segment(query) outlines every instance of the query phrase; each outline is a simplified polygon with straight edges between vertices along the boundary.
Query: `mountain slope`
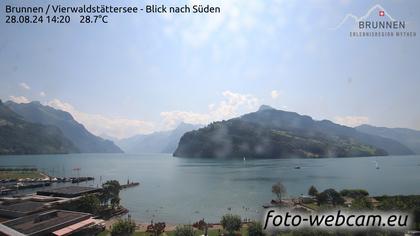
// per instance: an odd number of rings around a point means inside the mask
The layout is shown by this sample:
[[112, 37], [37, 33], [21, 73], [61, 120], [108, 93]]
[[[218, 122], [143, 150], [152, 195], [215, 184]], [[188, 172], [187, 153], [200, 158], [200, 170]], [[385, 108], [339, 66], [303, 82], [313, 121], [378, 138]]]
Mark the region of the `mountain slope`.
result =
[[303, 116], [296, 113], [277, 110], [267, 106], [263, 106], [256, 112], [251, 113], [226, 121], [212, 123], [204, 128], [184, 134], [173, 156], [221, 158], [232, 158], [245, 156], [255, 158], [314, 157], [336, 157], [359, 156], [385, 155], [389, 153], [396, 154], [412, 154], [411, 150], [399, 143], [389, 139], [361, 133], [354, 129], [336, 124], [330, 121], [314, 121], [310, 116]]
[[56, 127], [31, 123], [26, 121], [20, 116], [7, 107], [0, 100], [0, 154], [48, 154], [71, 153], [77, 152], [79, 151], [75, 145], [63, 135], [61, 131]]
[[385, 150], [389, 155], [410, 155], [414, 152], [402, 144], [394, 140], [373, 135], [366, 134], [358, 131], [356, 129], [334, 123], [328, 120], [316, 121], [308, 116], [298, 114], [294, 112], [289, 112], [272, 109], [268, 109], [260, 110], [257, 112], [247, 114], [241, 117], [243, 120], [278, 129], [294, 131], [301, 133], [306, 136], [310, 136], [318, 134], [323, 134], [333, 138], [351, 138], [359, 142]]
[[103, 139], [92, 134], [82, 125], [73, 119], [73, 117], [68, 113], [64, 111], [58, 110], [48, 106], [45, 106], [38, 102], [34, 102], [23, 104], [19, 104], [9, 101], [5, 103], [9, 108], [24, 118], [26, 121], [39, 124], [56, 126], [61, 130], [65, 137], [72, 141], [79, 150], [83, 153], [120, 153], [123, 151], [111, 141]]
[[412, 150], [417, 154], [420, 154], [420, 131], [404, 128], [393, 128], [379, 127], [368, 125], [363, 125], [356, 127], [357, 130], [364, 133], [375, 135], [391, 139], [399, 142], [406, 146]]
[[181, 123], [173, 130], [160, 132], [156, 132], [151, 134], [145, 135], [138, 135], [125, 139], [120, 140], [117, 143], [125, 152], [130, 153], [173, 153], [177, 147], [179, 141], [182, 135], [187, 132], [196, 129], [200, 127], [199, 125], [195, 125], [183, 123]]

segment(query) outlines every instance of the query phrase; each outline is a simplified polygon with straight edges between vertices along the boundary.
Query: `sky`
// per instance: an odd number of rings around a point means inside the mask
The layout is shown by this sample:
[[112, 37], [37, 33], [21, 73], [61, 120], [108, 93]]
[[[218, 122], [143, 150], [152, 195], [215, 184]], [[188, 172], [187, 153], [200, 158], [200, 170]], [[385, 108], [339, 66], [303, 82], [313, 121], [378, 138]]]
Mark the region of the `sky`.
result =
[[[21, 102], [39, 101], [47, 105], [70, 112], [75, 119], [96, 135], [124, 138], [138, 134], [171, 129], [181, 122], [202, 124], [234, 117], [257, 110], [260, 105], [266, 104], [275, 108], [312, 116], [315, 120], [328, 119], [344, 125], [355, 126], [365, 123], [380, 126], [410, 128], [420, 130], [420, 107], [419, 103], [420, 79], [419, 63], [420, 47], [420, 36], [405, 38], [351, 38], [348, 33], [355, 29], [357, 17], [378, 21], [378, 11], [382, 9], [396, 20], [407, 21], [407, 30], [419, 33], [420, 1], [412, 0], [366, 1], [343, 0], [271, 1], [256, 0], [182, 1], [85, 1], [54, 1], [55, 5], [106, 4], [143, 7], [150, 3], [182, 6], [186, 4], [210, 4], [221, 8], [221, 14], [155, 14], [111, 15], [108, 24], [79, 24], [77, 15], [72, 15], [72, 24], [5, 24], [5, 5], [28, 6], [29, 1], [1, 1], [0, 46], [0, 99]], [[37, 1], [38, 5], [46, 6], [49, 1]]]

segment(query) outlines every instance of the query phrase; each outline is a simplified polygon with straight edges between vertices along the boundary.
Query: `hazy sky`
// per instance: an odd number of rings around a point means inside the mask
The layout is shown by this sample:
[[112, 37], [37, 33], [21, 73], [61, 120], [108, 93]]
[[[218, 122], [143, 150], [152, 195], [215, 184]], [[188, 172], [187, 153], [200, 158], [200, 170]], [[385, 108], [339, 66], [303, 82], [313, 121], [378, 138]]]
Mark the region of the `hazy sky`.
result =
[[[207, 123], [211, 121], [230, 118], [256, 109], [262, 104], [309, 115], [317, 119], [328, 119], [351, 126], [366, 123], [382, 126], [420, 129], [420, 107], [419, 103], [420, 81], [419, 59], [420, 51], [420, 36], [409, 38], [351, 38], [347, 35], [357, 25], [351, 17], [338, 28], [334, 29], [348, 13], [361, 18], [378, 3], [394, 18], [408, 22], [407, 31], [420, 32], [420, 1], [365, 1], [336, 1], [265, 1], [223, 0], [219, 1], [152, 1], [158, 3], [182, 5], [200, 3], [221, 6], [222, 14], [198, 15], [143, 14], [110, 16], [108, 24], [79, 25], [77, 15], [71, 15], [74, 23], [66, 25], [42, 24], [5, 24], [4, 8], [6, 4], [29, 3], [28, 1], [1, 1], [0, 46], [0, 99], [22, 102], [37, 100], [69, 112], [95, 134], [122, 138], [136, 134], [171, 128], [181, 121], [192, 123]], [[96, 1], [97, 4], [111, 3], [144, 7], [146, 1]], [[378, 9], [374, 9], [368, 19], [377, 19]], [[71, 1], [53, 1], [65, 5]], [[95, 3], [95, 1], [77, 1], [85, 3]]]

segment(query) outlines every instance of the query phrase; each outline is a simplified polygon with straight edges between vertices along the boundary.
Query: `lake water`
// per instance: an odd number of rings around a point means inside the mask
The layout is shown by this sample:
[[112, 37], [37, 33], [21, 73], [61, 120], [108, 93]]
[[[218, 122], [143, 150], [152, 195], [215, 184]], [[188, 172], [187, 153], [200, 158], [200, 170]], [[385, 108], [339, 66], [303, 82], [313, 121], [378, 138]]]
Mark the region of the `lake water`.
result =
[[[0, 166], [32, 165], [52, 175], [59, 176], [78, 176], [72, 168], [81, 167], [80, 176], [95, 176], [95, 181], [82, 184], [96, 187], [106, 180], [115, 179], [125, 183], [128, 178], [132, 181], [138, 181], [142, 184], [137, 187], [126, 189], [121, 192], [122, 204], [129, 209], [132, 217], [143, 222], [148, 222], [152, 219], [169, 223], [192, 223], [202, 218], [209, 222], [218, 222], [223, 214], [230, 213], [240, 214], [243, 218], [260, 219], [263, 211], [262, 205], [269, 203], [274, 197], [271, 191], [271, 186], [279, 180], [285, 185], [289, 196], [296, 196], [307, 193], [307, 189], [313, 184], [320, 190], [331, 188], [339, 190], [346, 188], [358, 188], [367, 189], [371, 195], [420, 194], [420, 155], [352, 158], [303, 159], [259, 160], [239, 160], [229, 161], [175, 158], [168, 154], [143, 154], [139, 155], [117, 154], [79, 154], [75, 155], [37, 155], [15, 156], [0, 156]], [[380, 169], [375, 168], [375, 162], [379, 163]], [[294, 169], [297, 164], [302, 169]]]

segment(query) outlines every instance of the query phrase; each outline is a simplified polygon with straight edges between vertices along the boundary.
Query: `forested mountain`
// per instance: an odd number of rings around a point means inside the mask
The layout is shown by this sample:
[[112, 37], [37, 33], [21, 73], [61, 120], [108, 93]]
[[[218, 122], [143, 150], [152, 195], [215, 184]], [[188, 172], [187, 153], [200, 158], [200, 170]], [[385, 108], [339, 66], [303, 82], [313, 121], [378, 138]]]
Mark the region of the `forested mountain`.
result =
[[78, 149], [81, 153], [120, 153], [123, 151], [111, 141], [102, 138], [94, 135], [88, 131], [85, 127], [74, 119], [70, 113], [47, 106], [43, 105], [39, 102], [21, 103], [20, 104], [9, 101], [4, 103], [12, 110], [21, 116], [28, 122], [54, 126], [60, 129], [64, 136], [72, 142]]
[[32, 123], [25, 120], [6, 106], [0, 101], [0, 154], [49, 154], [70, 153], [79, 152], [78, 148], [69, 140], [64, 135], [57, 127]]
[[310, 117], [291, 112], [277, 110], [267, 106], [262, 106], [258, 111], [225, 121], [215, 122], [204, 128], [184, 134], [173, 156], [213, 158], [257, 158], [322, 157], [339, 157], [384, 155], [391, 154], [405, 155], [414, 153], [409, 149], [400, 143], [390, 139], [358, 132], [356, 129], [336, 124], [328, 120], [316, 121]]
[[401, 143], [406, 146], [412, 150], [417, 154], [420, 154], [420, 131], [411, 129], [403, 128], [393, 128], [379, 127], [368, 125], [363, 125], [356, 127], [357, 130], [364, 133], [375, 135], [387, 138], [392, 139]]

